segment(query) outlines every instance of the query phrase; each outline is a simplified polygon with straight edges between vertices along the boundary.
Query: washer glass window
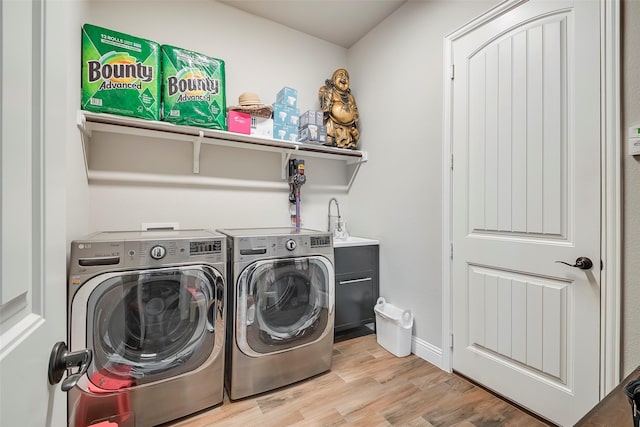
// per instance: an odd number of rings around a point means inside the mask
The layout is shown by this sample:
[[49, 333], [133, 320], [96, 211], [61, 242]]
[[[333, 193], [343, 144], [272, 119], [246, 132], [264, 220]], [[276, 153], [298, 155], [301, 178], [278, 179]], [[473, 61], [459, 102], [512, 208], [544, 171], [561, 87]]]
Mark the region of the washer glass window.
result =
[[214, 345], [213, 324], [217, 302], [215, 292], [216, 282], [222, 280], [220, 274], [210, 267], [199, 266], [188, 268], [169, 268], [121, 274], [106, 280], [95, 288], [88, 300], [87, 341], [93, 347], [94, 359], [88, 375], [93, 384], [103, 389], [116, 389], [138, 385], [178, 375], [196, 368], [210, 355]]
[[332, 290], [334, 282], [328, 260], [322, 257], [313, 256], [297, 258], [261, 261], [252, 264], [243, 271], [238, 280], [238, 321], [237, 340], [240, 347], [246, 354], [259, 355], [281, 351], [316, 341], [332, 330], [331, 314], [333, 309]]

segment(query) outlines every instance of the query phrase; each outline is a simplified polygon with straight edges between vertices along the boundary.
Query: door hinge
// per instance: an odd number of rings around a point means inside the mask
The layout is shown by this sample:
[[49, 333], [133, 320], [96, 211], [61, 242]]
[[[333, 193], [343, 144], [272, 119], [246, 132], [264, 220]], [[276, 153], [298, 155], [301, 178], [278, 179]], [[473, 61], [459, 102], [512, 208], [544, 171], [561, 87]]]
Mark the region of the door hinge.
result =
[[450, 169], [453, 170], [454, 166], [454, 157], [453, 152], [450, 157]]
[[450, 348], [453, 349], [454, 347], [454, 337], [453, 333], [450, 333]]
[[453, 259], [453, 244], [451, 241], [450, 246], [450, 258]]
[[454, 80], [455, 72], [455, 67], [452, 63], [452, 65], [450, 65], [450, 79], [453, 80]]

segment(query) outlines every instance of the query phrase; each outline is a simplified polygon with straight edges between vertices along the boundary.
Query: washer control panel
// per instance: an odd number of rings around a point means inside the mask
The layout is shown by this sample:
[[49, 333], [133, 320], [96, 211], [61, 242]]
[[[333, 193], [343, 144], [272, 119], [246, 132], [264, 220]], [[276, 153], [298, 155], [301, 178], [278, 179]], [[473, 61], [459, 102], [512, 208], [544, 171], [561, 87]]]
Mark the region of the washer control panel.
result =
[[226, 239], [222, 237], [213, 238], [162, 240], [96, 241], [79, 241], [73, 242], [71, 250], [72, 254], [70, 266], [70, 271], [75, 274], [86, 273], [90, 271], [99, 271], [111, 268], [134, 267], [156, 267], [187, 262], [198, 262], [217, 263], [226, 261]]
[[216, 238], [214, 239], [201, 239], [193, 240], [185, 239], [154, 241], [133, 241], [125, 242], [126, 264], [131, 265], [154, 265], [161, 261], [162, 264], [199, 261], [216, 262], [221, 262], [223, 258], [223, 238]]

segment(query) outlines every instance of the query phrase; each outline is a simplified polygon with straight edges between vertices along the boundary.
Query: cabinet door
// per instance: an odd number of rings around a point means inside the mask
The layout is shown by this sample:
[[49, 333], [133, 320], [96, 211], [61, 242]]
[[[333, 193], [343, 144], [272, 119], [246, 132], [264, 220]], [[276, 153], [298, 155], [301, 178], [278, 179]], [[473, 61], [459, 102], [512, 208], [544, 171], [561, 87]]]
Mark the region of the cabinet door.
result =
[[335, 331], [357, 327], [374, 321], [373, 317], [374, 313], [373, 309], [375, 304], [374, 291], [374, 282], [373, 271], [369, 271], [353, 274], [354, 273], [336, 275]]
[[340, 331], [361, 326], [375, 321], [374, 306], [379, 294], [378, 263], [379, 249], [377, 245], [335, 248], [336, 277], [335, 312], [335, 331]]

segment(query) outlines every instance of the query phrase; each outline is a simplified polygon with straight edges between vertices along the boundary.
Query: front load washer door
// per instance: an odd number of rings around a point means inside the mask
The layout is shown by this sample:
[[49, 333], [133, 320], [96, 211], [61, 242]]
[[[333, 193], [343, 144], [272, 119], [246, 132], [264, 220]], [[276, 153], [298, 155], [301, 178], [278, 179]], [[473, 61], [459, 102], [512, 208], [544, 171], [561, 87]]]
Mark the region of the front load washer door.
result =
[[[224, 284], [222, 276], [218, 271], [208, 266], [186, 266], [177, 268], [164, 268], [132, 272], [108, 273], [92, 278], [76, 293], [72, 306], [72, 328], [78, 329], [77, 321], [86, 322], [86, 331], [76, 331], [76, 340], [82, 336], [86, 337], [85, 345], [93, 351], [93, 360], [88, 372], [89, 381], [96, 387], [105, 390], [112, 390], [140, 385], [173, 377], [198, 368], [219, 349], [214, 350], [216, 333], [225, 334], [222, 330], [216, 331], [217, 319], [223, 319]], [[84, 307], [87, 311], [82, 320]]]
[[238, 279], [236, 331], [236, 339], [239, 347], [245, 354], [255, 357], [284, 351], [318, 341], [328, 333], [333, 333], [334, 281], [334, 273], [333, 266], [327, 258], [316, 256], [258, 261], [245, 268]]

